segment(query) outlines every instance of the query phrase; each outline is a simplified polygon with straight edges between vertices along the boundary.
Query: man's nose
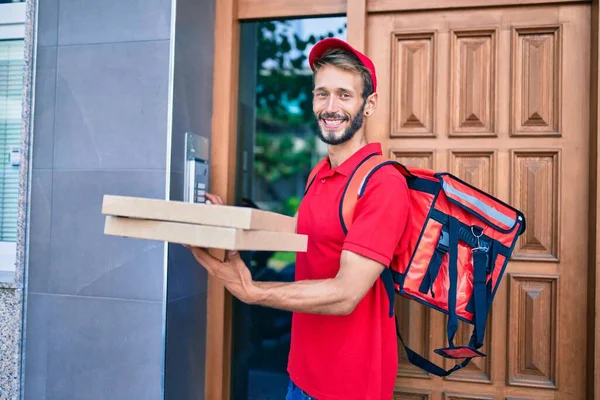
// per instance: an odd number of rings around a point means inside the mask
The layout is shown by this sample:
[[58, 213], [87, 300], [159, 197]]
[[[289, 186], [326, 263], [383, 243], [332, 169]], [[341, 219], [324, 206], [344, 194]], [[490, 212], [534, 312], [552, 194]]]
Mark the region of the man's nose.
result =
[[337, 100], [335, 96], [329, 96], [326, 106], [326, 112], [330, 113], [334, 113], [338, 111], [339, 109], [337, 102]]

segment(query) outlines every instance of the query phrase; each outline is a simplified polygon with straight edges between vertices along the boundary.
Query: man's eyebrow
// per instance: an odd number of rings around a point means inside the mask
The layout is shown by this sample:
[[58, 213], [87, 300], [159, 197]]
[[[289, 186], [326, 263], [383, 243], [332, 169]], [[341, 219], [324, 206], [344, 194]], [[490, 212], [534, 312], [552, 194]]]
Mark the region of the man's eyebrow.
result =
[[[353, 92], [353, 90], [348, 88], [340, 87], [338, 88], [337, 88], [334, 90], [345, 92]], [[323, 91], [327, 90], [326, 87], [322, 86], [314, 89], [314, 91], [319, 91], [323, 90]]]

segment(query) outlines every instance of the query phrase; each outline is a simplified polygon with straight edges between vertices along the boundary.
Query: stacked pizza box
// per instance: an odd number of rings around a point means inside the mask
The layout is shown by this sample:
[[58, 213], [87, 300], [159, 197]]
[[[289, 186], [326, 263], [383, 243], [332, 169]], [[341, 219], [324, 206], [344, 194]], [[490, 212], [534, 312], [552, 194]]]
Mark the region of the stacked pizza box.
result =
[[307, 244], [307, 235], [295, 234], [295, 220], [291, 217], [272, 212], [245, 207], [192, 203], [135, 197], [108, 195], [104, 195], [101, 214], [106, 215], [104, 233], [108, 235], [169, 242], [212, 249], [233, 250], [283, 251], [305, 252]]

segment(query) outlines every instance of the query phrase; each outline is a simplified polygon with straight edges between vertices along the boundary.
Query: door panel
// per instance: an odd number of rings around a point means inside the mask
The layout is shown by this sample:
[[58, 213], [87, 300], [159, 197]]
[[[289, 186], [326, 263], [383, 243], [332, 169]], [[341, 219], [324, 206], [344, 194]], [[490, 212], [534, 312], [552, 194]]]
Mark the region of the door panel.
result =
[[[367, 134], [370, 141], [381, 141], [389, 155], [408, 165], [449, 171], [522, 210], [528, 221], [526, 233], [519, 239], [491, 311], [483, 351], [488, 357], [476, 360], [467, 368], [444, 379], [429, 375], [409, 363], [401, 346], [396, 399], [583, 399], [585, 390], [587, 270], [590, 6], [570, 4], [424, 12], [370, 14], [367, 23], [367, 52], [378, 68], [379, 109], [368, 121]], [[445, 315], [400, 298], [396, 310], [406, 340], [413, 349], [448, 368], [452, 362], [435, 355], [433, 350], [446, 345]], [[467, 344], [472, 326], [461, 323], [456, 344]]]

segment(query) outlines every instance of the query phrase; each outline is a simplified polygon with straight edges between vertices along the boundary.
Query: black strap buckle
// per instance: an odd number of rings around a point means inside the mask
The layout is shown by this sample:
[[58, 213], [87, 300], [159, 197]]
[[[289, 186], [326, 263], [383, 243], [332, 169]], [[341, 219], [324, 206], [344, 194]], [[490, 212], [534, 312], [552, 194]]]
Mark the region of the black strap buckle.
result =
[[443, 253], [447, 253], [449, 250], [449, 232], [443, 226], [437, 246], [438, 250]]

